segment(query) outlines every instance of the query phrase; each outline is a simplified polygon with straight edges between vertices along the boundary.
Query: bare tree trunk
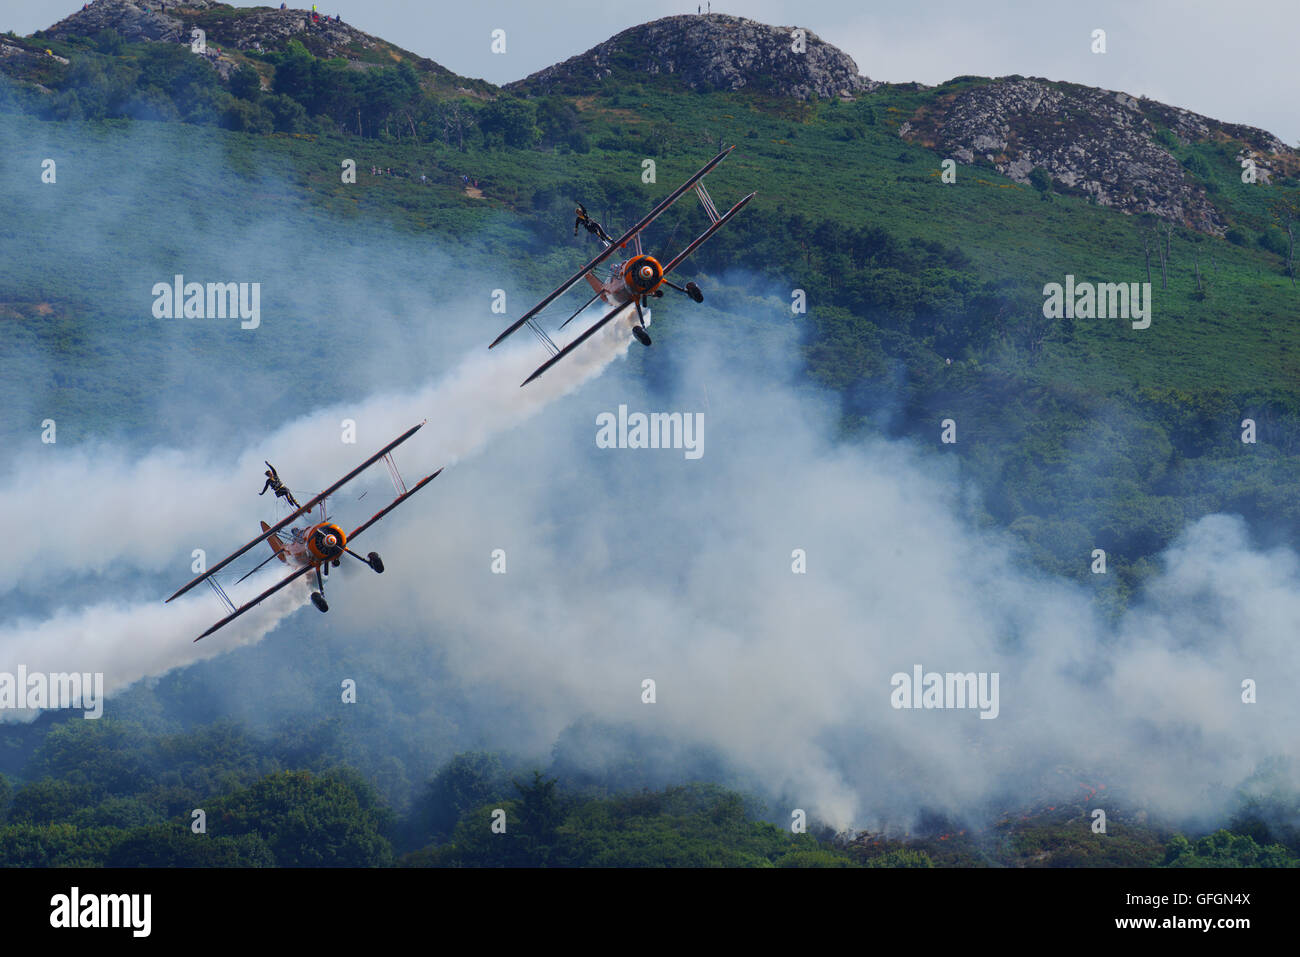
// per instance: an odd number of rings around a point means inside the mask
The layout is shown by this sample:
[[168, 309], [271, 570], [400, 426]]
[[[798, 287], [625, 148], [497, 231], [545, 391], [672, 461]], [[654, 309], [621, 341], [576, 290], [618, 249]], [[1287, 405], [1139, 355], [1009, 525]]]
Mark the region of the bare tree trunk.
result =
[[1144, 232], [1143, 237], [1144, 253], [1147, 278], [1147, 283], [1150, 284], [1152, 280], [1151, 274], [1150, 253], [1150, 236]]
[[1197, 291], [1201, 293], [1202, 289], [1201, 280], [1199, 270], [1199, 247], [1194, 249], [1194, 266]]
[[1167, 254], [1166, 247], [1157, 246], [1160, 259], [1162, 274], [1162, 289], [1167, 289]]

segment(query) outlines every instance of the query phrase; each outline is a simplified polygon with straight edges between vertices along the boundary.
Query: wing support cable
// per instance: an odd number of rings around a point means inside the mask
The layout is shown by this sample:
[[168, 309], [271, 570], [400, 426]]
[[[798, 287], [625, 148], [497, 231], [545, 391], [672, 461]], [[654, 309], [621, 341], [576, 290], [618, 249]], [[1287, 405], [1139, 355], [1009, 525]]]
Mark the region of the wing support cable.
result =
[[226, 607], [227, 611], [233, 613], [236, 609], [236, 607], [220, 583], [214, 577], [210, 577], [205, 580], [220, 602]]

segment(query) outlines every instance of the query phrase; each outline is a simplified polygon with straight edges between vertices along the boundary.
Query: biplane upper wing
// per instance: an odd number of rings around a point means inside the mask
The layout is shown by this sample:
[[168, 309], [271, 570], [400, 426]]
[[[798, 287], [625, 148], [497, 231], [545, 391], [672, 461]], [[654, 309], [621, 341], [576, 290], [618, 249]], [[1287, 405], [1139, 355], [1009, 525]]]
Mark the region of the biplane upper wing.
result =
[[[666, 276], [679, 265], [738, 212], [753, 199], [756, 193], [751, 191], [724, 214], [712, 219], [710, 226], [663, 267], [663, 275]], [[585, 341], [629, 306], [634, 305], [634, 301], [630, 301], [617, 307], [603, 317], [583, 333], [545, 362], [522, 383], [521, 387], [528, 384], [548, 370]]]
[[725, 148], [696, 173], [674, 191], [641, 220], [584, 266], [496, 338], [488, 348], [493, 347], [515, 332], [578, 282], [591, 270], [611, 256], [615, 250], [621, 248], [654, 221], [692, 187], [726, 158], [735, 146]]
[[308, 514], [315, 506], [409, 438], [426, 423], [421, 422], [404, 433], [332, 485], [278, 523], [268, 528], [261, 534], [186, 584], [166, 600], [168, 602], [180, 596], [222, 569], [249, 550], [301, 517]]
[[[312, 571], [315, 566], [306, 565], [290, 574], [216, 623], [194, 640], [196, 642], [220, 629], [276, 592], [285, 587], [295, 580]], [[351, 533], [346, 540], [351, 541], [393, 509], [439, 475], [444, 470], [439, 470], [425, 477], [413, 487], [400, 495], [386, 507], [378, 512]]]

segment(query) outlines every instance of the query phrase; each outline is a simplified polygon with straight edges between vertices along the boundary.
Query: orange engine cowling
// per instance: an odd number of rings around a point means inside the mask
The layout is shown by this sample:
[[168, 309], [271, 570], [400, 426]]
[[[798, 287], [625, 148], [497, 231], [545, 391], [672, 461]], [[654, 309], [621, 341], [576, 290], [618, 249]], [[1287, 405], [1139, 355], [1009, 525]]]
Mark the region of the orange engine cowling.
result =
[[642, 255], [633, 258], [626, 263], [623, 272], [623, 281], [630, 292], [637, 296], [650, 295], [664, 280], [663, 270], [660, 264], [653, 256]]
[[343, 554], [347, 540], [346, 535], [340, 527], [332, 523], [322, 523], [312, 528], [305, 538], [308, 550], [313, 560], [320, 561], [325, 561], [337, 558]]

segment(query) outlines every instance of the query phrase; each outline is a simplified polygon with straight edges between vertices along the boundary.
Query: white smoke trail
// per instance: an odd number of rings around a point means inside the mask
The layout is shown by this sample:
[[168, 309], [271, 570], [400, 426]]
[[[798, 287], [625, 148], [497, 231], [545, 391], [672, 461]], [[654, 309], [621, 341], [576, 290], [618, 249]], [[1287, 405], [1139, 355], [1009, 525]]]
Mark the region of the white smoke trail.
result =
[[[396, 453], [407, 475], [449, 465], [480, 450], [491, 437], [525, 421], [552, 401], [580, 386], [628, 349], [630, 318], [609, 325], [547, 374], [522, 389], [518, 386], [539, 362], [537, 349], [520, 348], [472, 352], [444, 377], [408, 395], [382, 395], [310, 412], [257, 441], [233, 462], [217, 463], [205, 449], [158, 449], [140, 456], [116, 446], [93, 445], [62, 450], [57, 444], [19, 462], [0, 488], [8, 546], [25, 560], [0, 565], [0, 592], [67, 572], [97, 573], [122, 564], [148, 572], [189, 566], [191, 549], [203, 546], [210, 557], [251, 537], [256, 528], [251, 503], [267, 458], [275, 463], [301, 502], [418, 421], [428, 418], [427, 426]], [[348, 418], [356, 423], [356, 444], [344, 444], [341, 422]]]
[[[144, 677], [155, 676], [260, 640], [284, 618], [307, 602], [307, 585], [295, 583], [221, 630], [219, 642], [212, 637], [196, 643], [191, 641], [218, 618], [218, 606], [210, 601], [190, 601], [174, 607], [159, 603], [105, 602], [74, 608], [64, 608], [41, 621], [19, 620], [0, 630], [1, 670], [13, 675], [21, 664], [32, 673], [54, 674], [72, 672], [103, 675], [103, 693], [108, 696]], [[238, 604], [270, 586], [277, 577], [275, 572], [262, 572], [247, 581], [242, 591], [231, 589], [231, 598]], [[39, 711], [25, 710], [0, 710], [0, 720], [33, 720]]]
[[[0, 489], [11, 546], [27, 560], [0, 567], [0, 592], [40, 579], [99, 573], [114, 565], [152, 572], [174, 569], [177, 585], [190, 577], [190, 550], [203, 547], [210, 561], [253, 536], [255, 508], [250, 501], [266, 458], [274, 459], [287, 479], [300, 483], [309, 476], [316, 486], [295, 485], [300, 502], [418, 420], [428, 417], [428, 426], [397, 452], [408, 479], [475, 454], [495, 435], [519, 424], [599, 373], [628, 348], [630, 319], [612, 323], [562, 363], [524, 389], [519, 384], [539, 361], [537, 349], [475, 350], [441, 378], [408, 395], [383, 395], [310, 413], [279, 428], [229, 463], [216, 463], [202, 450], [158, 449], [141, 456], [102, 446], [41, 453], [57, 457], [53, 463], [21, 462]], [[191, 639], [219, 617], [219, 607], [205, 595], [183, 598], [168, 607], [159, 602], [105, 602], [61, 608], [43, 620], [18, 620], [0, 630], [0, 670], [104, 672], [107, 692], [260, 639], [305, 602], [308, 587], [292, 586], [213, 637], [195, 644]], [[272, 584], [277, 574], [263, 571], [232, 597], [238, 603]], [[356, 422], [356, 444], [344, 444], [340, 424], [346, 418]]]

